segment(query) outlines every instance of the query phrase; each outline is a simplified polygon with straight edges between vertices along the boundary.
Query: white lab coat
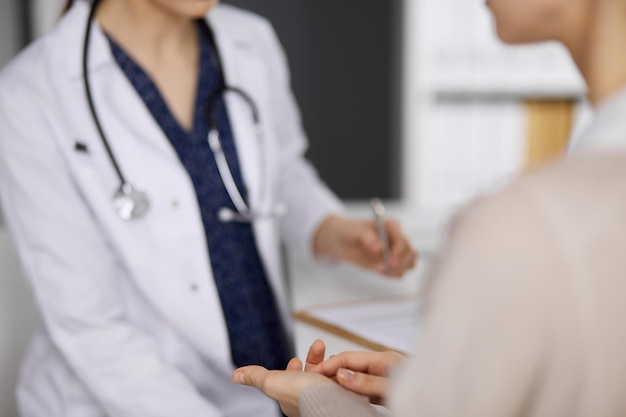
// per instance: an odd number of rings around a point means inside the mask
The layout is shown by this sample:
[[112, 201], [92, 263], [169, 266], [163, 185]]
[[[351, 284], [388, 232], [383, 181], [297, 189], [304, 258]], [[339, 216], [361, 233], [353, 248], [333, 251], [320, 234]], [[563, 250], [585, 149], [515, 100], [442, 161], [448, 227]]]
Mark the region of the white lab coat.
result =
[[[231, 384], [232, 365], [227, 331], [211, 271], [202, 222], [192, 182], [168, 141], [112, 57], [103, 33], [94, 25], [89, 64], [94, 100], [102, 123], [118, 161], [129, 180], [147, 190], [152, 206], [146, 217], [128, 222], [119, 219], [110, 200], [119, 183], [88, 110], [81, 71], [82, 43], [89, 5], [80, 0], [50, 33], [35, 42], [0, 74], [0, 197], [26, 275], [32, 286], [46, 327], [35, 338], [25, 360], [17, 395], [23, 417], [158, 416], [276, 416], [277, 406], [256, 390]], [[206, 17], [214, 32], [228, 85], [240, 87], [254, 98], [268, 135], [262, 147], [254, 133], [249, 107], [235, 95], [226, 98], [244, 178], [252, 207], [259, 208], [261, 193], [287, 205], [288, 213], [279, 220], [260, 220], [253, 225], [257, 244], [287, 327], [289, 323], [279, 246], [281, 236], [293, 247], [310, 250], [312, 234], [323, 218], [342, 208], [334, 195], [324, 186], [302, 156], [307, 145], [289, 83], [286, 60], [270, 25], [258, 16], [227, 6], [217, 6]], [[262, 154], [270, 168], [269, 178], [260, 174]], [[74, 150], [77, 141], [87, 144], [88, 154]]]

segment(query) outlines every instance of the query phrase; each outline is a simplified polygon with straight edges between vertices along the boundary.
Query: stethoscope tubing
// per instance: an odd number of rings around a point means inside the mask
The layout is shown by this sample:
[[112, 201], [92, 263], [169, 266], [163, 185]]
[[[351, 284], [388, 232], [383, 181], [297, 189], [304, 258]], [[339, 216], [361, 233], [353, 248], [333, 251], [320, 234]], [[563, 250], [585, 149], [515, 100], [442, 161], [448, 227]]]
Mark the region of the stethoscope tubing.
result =
[[[209, 125], [207, 140], [215, 159], [219, 174], [230, 198], [236, 208], [236, 212], [224, 207], [220, 209], [218, 216], [223, 221], [252, 222], [259, 218], [281, 216], [286, 210], [283, 204], [278, 204], [267, 209], [267, 212], [256, 212], [252, 211], [240, 192], [233, 177], [223, 150], [214, 109], [219, 97], [225, 97], [227, 92], [235, 93], [247, 103], [251, 111], [257, 137], [259, 138], [260, 152], [263, 153], [265, 135], [260, 120], [259, 111], [251, 96], [239, 88], [223, 85], [212, 93], [206, 101], [205, 117]], [[89, 108], [91, 115], [109, 159], [121, 184], [113, 197], [113, 204], [120, 218], [124, 220], [129, 220], [143, 216], [147, 211], [150, 204], [146, 193], [134, 187], [127, 181], [107, 138], [101, 123], [94, 102], [90, 82], [88, 65], [90, 40], [94, 17], [101, 0], [94, 0], [89, 15], [84, 38], [82, 63], [84, 87]], [[262, 156], [260, 167], [262, 177], [262, 182], [267, 181], [268, 169]], [[264, 192], [262, 186], [259, 198], [263, 201]]]
[[122, 187], [128, 183], [114, 154], [97, 115], [97, 113], [93, 99], [89, 76], [88, 59], [90, 38], [95, 14], [101, 0], [93, 0], [93, 4], [91, 8], [87, 23], [83, 48], [82, 64], [84, 87], [88, 104], [92, 117], [97, 129], [102, 143], [114, 168]]

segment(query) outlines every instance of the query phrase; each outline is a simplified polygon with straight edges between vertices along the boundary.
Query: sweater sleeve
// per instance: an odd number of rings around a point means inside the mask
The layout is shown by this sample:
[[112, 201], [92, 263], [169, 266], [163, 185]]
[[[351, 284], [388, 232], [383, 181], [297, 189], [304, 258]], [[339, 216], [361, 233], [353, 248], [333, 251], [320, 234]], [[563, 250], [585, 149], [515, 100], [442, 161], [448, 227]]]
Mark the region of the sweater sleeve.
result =
[[347, 390], [334, 383], [323, 383], [310, 386], [303, 390], [299, 398], [300, 413], [302, 417], [380, 417], [381, 415], [369, 402], [367, 398]]
[[[577, 378], [551, 380], [552, 369], [546, 365], [555, 346], [554, 338], [576, 343], [570, 334], [572, 327], [555, 327], [555, 318], [560, 318], [572, 301], [571, 294], [561, 283], [566, 275], [549, 222], [536, 204], [535, 195], [527, 193], [523, 186], [496, 198], [478, 202], [455, 223], [441, 263], [432, 277], [417, 348], [412, 357], [391, 386], [390, 405], [397, 417], [420, 416], [439, 417], [456, 415], [490, 417], [526, 415], [528, 401], [535, 401], [538, 390], [544, 390], [542, 381], [566, 392]], [[572, 415], [568, 413], [538, 413], [534, 410], [527, 415]], [[566, 363], [577, 356], [559, 356], [559, 361]], [[575, 321], [574, 317], [560, 323]]]

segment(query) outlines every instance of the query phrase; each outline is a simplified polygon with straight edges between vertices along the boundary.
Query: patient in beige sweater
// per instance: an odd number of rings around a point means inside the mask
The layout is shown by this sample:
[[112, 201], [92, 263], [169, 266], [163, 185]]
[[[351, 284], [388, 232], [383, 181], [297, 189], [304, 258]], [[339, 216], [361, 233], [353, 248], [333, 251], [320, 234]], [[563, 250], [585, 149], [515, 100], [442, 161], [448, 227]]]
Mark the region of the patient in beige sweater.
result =
[[[558, 40], [567, 48], [588, 85], [588, 97], [597, 112], [593, 123], [571, 149], [572, 158], [527, 175], [499, 195], [475, 202], [456, 221], [438, 267], [429, 279], [422, 331], [416, 350], [406, 362], [389, 353], [344, 353], [323, 361], [324, 347], [319, 343], [313, 346], [304, 365], [294, 358], [286, 371], [269, 371], [255, 366], [238, 369], [233, 375], [234, 382], [258, 387], [277, 401], [288, 416], [377, 416], [369, 402], [384, 401], [395, 417], [421, 416], [428, 417], [601, 417], [626, 416], [626, 196], [626, 0], [486, 0], [493, 13], [499, 38], [510, 43]], [[393, 373], [389, 387], [387, 375]]]
[[[482, 417], [531, 416], [604, 417], [626, 415], [626, 260], [626, 153], [580, 156], [529, 175], [500, 195], [477, 202], [460, 217], [454, 226], [441, 263], [431, 278], [422, 332], [415, 353], [405, 362], [400, 362], [389, 392], [389, 404], [394, 416], [471, 416]], [[261, 387], [271, 396], [281, 400], [289, 415], [316, 416], [376, 416], [368, 400], [317, 374], [293, 371], [266, 373], [251, 369], [243, 382]]]

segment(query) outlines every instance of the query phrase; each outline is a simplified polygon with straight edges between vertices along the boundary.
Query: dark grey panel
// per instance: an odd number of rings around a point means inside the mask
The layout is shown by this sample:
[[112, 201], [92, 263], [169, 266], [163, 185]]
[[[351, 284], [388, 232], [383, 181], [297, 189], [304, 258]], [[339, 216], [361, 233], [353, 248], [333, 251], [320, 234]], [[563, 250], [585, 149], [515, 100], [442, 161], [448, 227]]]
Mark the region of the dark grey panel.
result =
[[0, 3], [0, 67], [4, 66], [13, 56], [21, 45], [22, 41], [21, 25], [22, 19], [19, 0], [2, 0]]
[[223, 0], [228, 3], [254, 11], [266, 17], [273, 23], [289, 57], [294, 91], [302, 110], [304, 123], [311, 145], [308, 155], [320, 172], [321, 176], [342, 198], [366, 198], [376, 195], [384, 198], [399, 197], [399, 131], [395, 129], [397, 125], [398, 103], [394, 80], [398, 79], [400, 40], [399, 16], [400, 0], [358, 2], [351, 0], [336, 0], [330, 3], [316, 0]]
[[[0, 69], [13, 58], [21, 46], [25, 45], [27, 38], [25, 27], [27, 6], [29, 2], [26, 0], [0, 0]], [[2, 211], [0, 206], [0, 227], [4, 226], [3, 225]]]

